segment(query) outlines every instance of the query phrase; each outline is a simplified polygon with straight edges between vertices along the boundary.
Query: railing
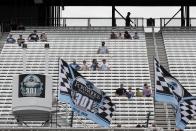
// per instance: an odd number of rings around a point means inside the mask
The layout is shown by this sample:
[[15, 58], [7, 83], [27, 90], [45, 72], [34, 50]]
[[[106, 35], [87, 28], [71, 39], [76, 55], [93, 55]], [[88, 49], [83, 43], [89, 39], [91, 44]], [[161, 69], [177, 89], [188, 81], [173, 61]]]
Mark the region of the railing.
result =
[[[60, 18], [50, 18], [45, 21], [45, 25], [58, 27], [62, 27], [77, 26], [89, 27], [93, 26], [94, 27], [98, 27], [102, 26], [111, 27], [112, 25], [112, 18], [106, 17], [108, 18], [99, 17], [91, 18], [77, 17], [79, 18], [71, 17], [64, 17]], [[10, 31], [13, 24], [12, 21], [16, 21], [17, 23], [21, 23], [25, 25], [26, 26], [39, 26], [39, 20], [34, 18], [22, 18], [20, 17], [13, 20], [1, 20], [1, 25], [2, 29], [1, 29], [3, 32]], [[172, 18], [174, 19], [168, 18], [154, 18], [155, 20], [155, 28], [174, 27], [180, 27], [181, 25], [181, 18]], [[131, 23], [133, 27], [141, 27], [148, 28], [147, 23], [147, 19], [149, 18], [132, 18], [130, 19], [134, 22], [132, 23]], [[122, 18], [116, 18], [116, 23], [118, 27], [125, 26], [125, 20]], [[196, 18], [190, 18], [190, 26], [195, 27], [196, 27]], [[167, 22], [170, 20], [171, 20], [169, 23]]]
[[[165, 27], [165, 24], [167, 28], [168, 27], [180, 27], [181, 25], [181, 18], [174, 18], [166, 25], [166, 23], [171, 19], [169, 18], [160, 18], [160, 27]], [[190, 26], [192, 27], [196, 27], [196, 18], [190, 18]]]
[[[54, 24], [54, 26], [89, 26], [87, 27], [92, 26], [112, 26], [112, 18], [102, 18], [104, 17], [96, 18], [76, 18], [72, 17], [74, 18], [49, 18], [49, 23], [50, 25]], [[144, 20], [144, 18], [131, 18], [131, 20], [132, 20], [134, 24], [132, 24], [132, 26], [137, 27], [143, 27], [144, 25], [143, 26]], [[116, 18], [116, 22], [117, 26], [125, 26], [125, 20], [122, 18]]]

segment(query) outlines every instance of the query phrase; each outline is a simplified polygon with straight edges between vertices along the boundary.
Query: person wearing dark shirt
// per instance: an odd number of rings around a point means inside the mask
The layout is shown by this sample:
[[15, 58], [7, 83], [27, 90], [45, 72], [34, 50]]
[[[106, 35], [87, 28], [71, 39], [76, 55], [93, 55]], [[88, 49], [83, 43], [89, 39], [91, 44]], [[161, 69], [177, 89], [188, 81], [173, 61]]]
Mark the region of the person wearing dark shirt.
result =
[[125, 31], [124, 35], [124, 39], [132, 39], [131, 35], [127, 32], [129, 31]]
[[17, 40], [18, 45], [21, 46], [21, 44], [25, 43], [25, 39], [22, 38], [22, 35], [19, 35], [19, 38]]
[[121, 88], [116, 89], [116, 94], [120, 96], [126, 95], [127, 92], [126, 89], [125, 89], [123, 84], [121, 82], [120, 87]]
[[130, 21], [131, 23], [130, 14], [132, 13], [128, 12], [126, 17], [125, 20], [125, 25], [126, 27], [130, 27]]
[[12, 34], [9, 34], [8, 39], [7, 37], [6, 43], [14, 44], [16, 41], [12, 36]]
[[92, 62], [92, 66], [91, 64], [90, 68], [92, 71], [97, 71], [99, 69], [99, 65], [98, 64], [97, 59], [93, 59]]
[[39, 40], [39, 36], [37, 35], [37, 31], [35, 29], [34, 32], [29, 35], [28, 40], [31, 42], [37, 42]]
[[113, 32], [111, 32], [110, 38], [113, 39], [117, 39], [117, 37], [115, 33]]

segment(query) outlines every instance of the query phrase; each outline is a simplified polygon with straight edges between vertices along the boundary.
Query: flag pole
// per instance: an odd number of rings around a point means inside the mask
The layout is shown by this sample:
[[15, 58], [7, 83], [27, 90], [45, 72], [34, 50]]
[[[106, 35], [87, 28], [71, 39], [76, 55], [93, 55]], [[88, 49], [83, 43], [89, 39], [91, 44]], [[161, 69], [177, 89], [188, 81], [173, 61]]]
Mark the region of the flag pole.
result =
[[26, 74], [26, 63], [27, 59], [26, 56], [27, 44], [23, 44], [22, 46], [23, 52], [22, 53], [23, 57], [22, 55], [23, 61], [23, 74]]
[[56, 95], [56, 103], [57, 101], [56, 106], [56, 129], [57, 127], [58, 122], [57, 119], [57, 115], [58, 105], [59, 101], [58, 103], [58, 97], [59, 89], [58, 91], [59, 81], [59, 65], [60, 57], [58, 57], [58, 77], [57, 82]]

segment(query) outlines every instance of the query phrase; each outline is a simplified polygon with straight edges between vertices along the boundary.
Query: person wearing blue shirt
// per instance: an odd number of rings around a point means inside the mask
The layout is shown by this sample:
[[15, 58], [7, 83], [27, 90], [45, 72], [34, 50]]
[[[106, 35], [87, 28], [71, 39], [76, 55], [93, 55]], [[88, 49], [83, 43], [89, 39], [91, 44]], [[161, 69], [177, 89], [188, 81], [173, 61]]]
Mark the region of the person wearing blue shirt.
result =
[[6, 43], [14, 44], [16, 41], [12, 36], [12, 34], [10, 34], [6, 41]]
[[77, 64], [75, 59], [72, 61], [74, 62], [69, 65], [74, 69], [78, 71], [80, 68], [81, 67]]

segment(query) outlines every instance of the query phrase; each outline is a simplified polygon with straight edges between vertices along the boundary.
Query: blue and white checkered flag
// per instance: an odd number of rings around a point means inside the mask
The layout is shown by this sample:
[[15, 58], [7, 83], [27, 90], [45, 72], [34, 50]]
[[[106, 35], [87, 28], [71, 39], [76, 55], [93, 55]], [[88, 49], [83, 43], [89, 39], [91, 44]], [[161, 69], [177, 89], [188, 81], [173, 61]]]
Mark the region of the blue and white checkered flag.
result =
[[93, 83], [84, 78], [84, 77], [65, 62], [64, 60], [60, 59], [59, 62], [59, 97], [59, 101], [69, 103], [69, 104], [74, 112], [87, 118], [104, 127], [109, 127], [110, 124], [112, 119], [113, 113], [115, 109], [115, 105], [114, 105], [109, 97], [101, 90], [95, 87]]
[[164, 67], [160, 65], [158, 61], [155, 58], [154, 62], [155, 78], [155, 100], [169, 104], [170, 104], [175, 108], [176, 114], [176, 127], [180, 129], [185, 129], [186, 125], [188, 124], [189, 120], [191, 120], [194, 115], [196, 115], [196, 97], [194, 97], [181, 85], [179, 81], [170, 74]]

